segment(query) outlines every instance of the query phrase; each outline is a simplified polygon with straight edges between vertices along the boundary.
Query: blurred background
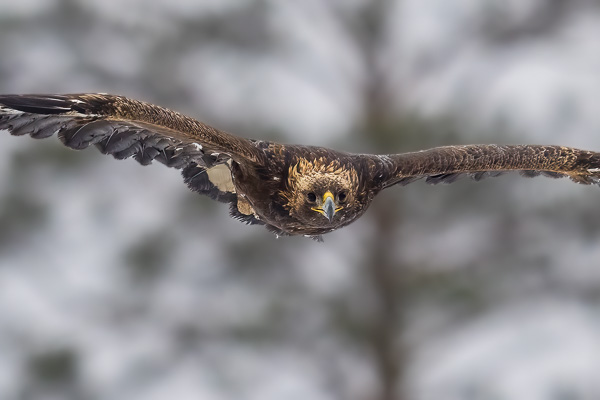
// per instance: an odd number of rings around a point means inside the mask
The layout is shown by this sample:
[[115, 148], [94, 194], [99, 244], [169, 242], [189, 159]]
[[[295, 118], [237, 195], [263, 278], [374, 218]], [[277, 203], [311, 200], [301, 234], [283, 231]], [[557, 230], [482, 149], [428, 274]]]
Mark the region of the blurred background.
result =
[[[599, 189], [560, 180], [506, 176], [477, 183], [463, 180], [451, 185], [430, 186], [420, 182], [382, 192], [365, 216], [347, 228], [325, 236], [324, 245], [304, 238], [276, 238], [261, 227], [246, 226], [228, 217], [227, 207], [188, 191], [177, 172], [158, 164], [143, 168], [132, 160], [116, 161], [91, 149], [77, 153], [62, 147], [56, 138], [40, 141], [1, 133], [0, 138], [0, 399], [215, 399], [484, 400], [527, 399], [571, 400], [600, 398], [600, 236]], [[556, 144], [600, 150], [600, 0], [215, 0], [125, 1], [23, 0], [0, 2], [0, 93], [106, 92], [125, 95], [169, 107], [241, 136], [326, 146], [348, 151], [385, 153], [411, 151], [442, 145], [475, 143]]]

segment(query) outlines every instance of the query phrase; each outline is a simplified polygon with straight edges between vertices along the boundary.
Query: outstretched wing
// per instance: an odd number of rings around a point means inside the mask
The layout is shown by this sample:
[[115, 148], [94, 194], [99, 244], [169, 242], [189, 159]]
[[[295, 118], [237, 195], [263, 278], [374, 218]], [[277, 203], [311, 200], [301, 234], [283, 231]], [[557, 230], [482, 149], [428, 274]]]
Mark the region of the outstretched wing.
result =
[[154, 105], [120, 96], [101, 94], [67, 94], [63, 95], [0, 95], [0, 130], [7, 130], [13, 135], [29, 135], [35, 138], [45, 138], [57, 133], [62, 142], [68, 147], [79, 150], [94, 144], [105, 154], [110, 154], [119, 159], [132, 157], [142, 165], [146, 165], [156, 160], [170, 167], [181, 169], [185, 181], [191, 189], [210, 196], [215, 199], [230, 202], [235, 199], [235, 189], [231, 183], [230, 162], [245, 163], [259, 162], [260, 154], [251, 141], [225, 133], [179, 113]]
[[381, 170], [381, 187], [385, 188], [397, 184], [405, 185], [419, 179], [425, 178], [427, 182], [432, 184], [453, 182], [461, 176], [466, 175], [477, 181], [490, 176], [497, 176], [507, 171], [519, 171], [523, 176], [530, 177], [541, 175], [556, 178], [567, 176], [573, 181], [583, 184], [598, 184], [600, 180], [600, 153], [558, 146], [522, 145], [467, 145], [465, 146], [447, 146], [416, 152], [376, 157]]

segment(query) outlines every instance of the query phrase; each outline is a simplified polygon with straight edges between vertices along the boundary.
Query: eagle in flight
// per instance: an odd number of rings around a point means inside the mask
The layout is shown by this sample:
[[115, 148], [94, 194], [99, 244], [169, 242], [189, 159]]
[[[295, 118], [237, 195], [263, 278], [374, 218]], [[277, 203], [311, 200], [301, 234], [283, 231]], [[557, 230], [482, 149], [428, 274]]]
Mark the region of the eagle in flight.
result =
[[384, 155], [354, 154], [313, 146], [283, 144], [235, 136], [168, 109], [120, 96], [104, 94], [68, 94], [64, 95], [0, 95], [0, 130], [7, 130], [13, 135], [29, 135], [34, 138], [46, 138], [56, 133], [66, 146], [79, 151], [93, 144], [103, 153], [122, 159], [132, 157], [144, 166], [155, 160], [182, 171], [184, 181], [192, 190], [229, 204], [231, 216], [249, 224], [261, 224], [277, 235], [303, 235], [320, 240], [321, 235], [350, 224], [364, 213], [375, 196], [382, 190], [395, 185], [404, 185], [424, 177], [428, 183], [451, 183], [464, 173], [476, 181], [512, 170], [520, 171], [523, 176], [543, 175], [555, 178], [566, 176], [580, 184], [598, 184], [600, 180], [600, 153], [559, 146], [533, 145], [472, 145], [439, 147], [417, 152]]

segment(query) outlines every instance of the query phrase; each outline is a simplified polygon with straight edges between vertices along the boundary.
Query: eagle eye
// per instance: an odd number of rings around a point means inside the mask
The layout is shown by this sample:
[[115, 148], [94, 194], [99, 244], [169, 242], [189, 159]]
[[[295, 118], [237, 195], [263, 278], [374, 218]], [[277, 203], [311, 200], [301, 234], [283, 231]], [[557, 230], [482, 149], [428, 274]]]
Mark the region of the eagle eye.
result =
[[345, 202], [347, 198], [347, 195], [345, 191], [341, 191], [338, 195], [338, 201], [341, 203]]
[[306, 195], [307, 201], [311, 203], [315, 203], [317, 199], [315, 193], [311, 192]]

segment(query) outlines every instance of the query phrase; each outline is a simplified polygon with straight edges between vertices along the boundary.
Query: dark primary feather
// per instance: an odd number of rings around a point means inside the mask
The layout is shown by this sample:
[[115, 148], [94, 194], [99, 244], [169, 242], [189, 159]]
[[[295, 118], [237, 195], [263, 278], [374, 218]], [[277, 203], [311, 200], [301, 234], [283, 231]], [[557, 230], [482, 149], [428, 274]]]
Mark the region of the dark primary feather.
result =
[[29, 113], [44, 114], [60, 114], [72, 111], [77, 111], [85, 113], [85, 111], [81, 109], [76, 110], [77, 104], [69, 101], [69, 96], [55, 95], [28, 95], [24, 96], [18, 95], [0, 95], [3, 104], [13, 109]]
[[[275, 234], [302, 234], [315, 238], [351, 223], [363, 214], [373, 199], [381, 190], [394, 185], [406, 185], [420, 179], [430, 184], [451, 183], [466, 175], [476, 181], [514, 171], [526, 177], [544, 176], [558, 178], [566, 176], [577, 183], [596, 184], [600, 181], [600, 153], [559, 146], [517, 145], [508, 146], [488, 145], [447, 146], [417, 152], [386, 155], [355, 155], [318, 147], [287, 145], [241, 138], [211, 127], [201, 122], [165, 108], [119, 96], [100, 94], [72, 94], [68, 95], [0, 95], [0, 130], [7, 130], [13, 135], [29, 135], [34, 138], [45, 138], [56, 134], [66, 146], [78, 150], [94, 145], [103, 153], [113, 155], [116, 159], [133, 158], [143, 166], [155, 161], [181, 170], [184, 181], [192, 190], [219, 201], [229, 203], [232, 216], [248, 224], [263, 224]], [[339, 208], [334, 218], [327, 219], [318, 213], [318, 204], [307, 204], [307, 194], [315, 190], [324, 199], [324, 193], [332, 192]], [[350, 202], [344, 203], [339, 196], [341, 192]]]

